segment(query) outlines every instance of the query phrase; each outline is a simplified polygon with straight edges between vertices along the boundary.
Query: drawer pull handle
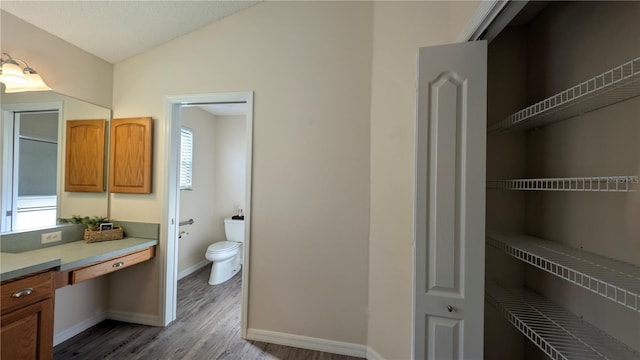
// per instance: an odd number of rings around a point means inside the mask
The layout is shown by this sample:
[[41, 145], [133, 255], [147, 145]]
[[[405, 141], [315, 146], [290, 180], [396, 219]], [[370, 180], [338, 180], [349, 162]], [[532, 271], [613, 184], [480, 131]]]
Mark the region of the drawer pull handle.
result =
[[11, 297], [16, 298], [21, 298], [21, 297], [29, 295], [33, 293], [33, 288], [28, 288], [21, 290], [11, 295]]
[[124, 265], [124, 262], [120, 261], [121, 262], [117, 262], [112, 265], [112, 267], [116, 268], [120, 267]]

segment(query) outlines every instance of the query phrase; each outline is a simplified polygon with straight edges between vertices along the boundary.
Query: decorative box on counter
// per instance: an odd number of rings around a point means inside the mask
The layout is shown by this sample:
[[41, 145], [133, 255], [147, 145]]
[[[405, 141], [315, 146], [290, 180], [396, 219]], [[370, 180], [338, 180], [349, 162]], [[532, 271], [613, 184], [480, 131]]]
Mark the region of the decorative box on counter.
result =
[[86, 243], [98, 242], [105, 241], [123, 239], [123, 227], [114, 227], [113, 229], [107, 230], [98, 230], [84, 229], [84, 239]]
[[63, 223], [81, 224], [86, 225], [84, 232], [84, 239], [86, 243], [98, 242], [105, 241], [122, 239], [124, 237], [123, 228], [113, 225], [108, 218], [101, 216], [89, 216], [73, 215], [72, 217], [58, 219]]

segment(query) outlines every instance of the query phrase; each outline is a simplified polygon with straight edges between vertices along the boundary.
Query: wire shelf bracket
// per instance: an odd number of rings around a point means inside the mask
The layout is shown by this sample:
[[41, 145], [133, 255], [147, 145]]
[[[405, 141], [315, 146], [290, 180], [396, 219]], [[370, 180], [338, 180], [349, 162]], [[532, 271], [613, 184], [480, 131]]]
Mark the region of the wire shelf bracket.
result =
[[609, 177], [580, 177], [558, 178], [543, 178], [521, 179], [493, 180], [486, 181], [488, 189], [529, 191], [563, 191], [586, 192], [635, 192], [639, 180], [638, 176], [611, 176]]
[[619, 304], [640, 313], [640, 267], [638, 266], [560, 244], [556, 242], [525, 235], [488, 234], [486, 239], [487, 244], [504, 252], [522, 261], [579, 286]]
[[621, 342], [611, 337], [599, 329], [547, 299], [525, 288], [508, 289], [493, 285], [486, 288], [486, 300], [493, 306], [515, 327], [553, 360], [560, 360], [617, 359], [640, 359], [640, 354]]
[[509, 130], [514, 128], [527, 129], [545, 125], [566, 119], [623, 101], [640, 95], [640, 57], [632, 60], [596, 76], [577, 85], [523, 109], [492, 125], [488, 128], [488, 132]]

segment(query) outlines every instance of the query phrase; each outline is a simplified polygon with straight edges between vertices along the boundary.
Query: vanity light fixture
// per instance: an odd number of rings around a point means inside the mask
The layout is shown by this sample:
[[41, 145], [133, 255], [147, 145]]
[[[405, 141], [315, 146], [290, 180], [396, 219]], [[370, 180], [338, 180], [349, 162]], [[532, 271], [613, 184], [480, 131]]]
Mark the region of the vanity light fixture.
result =
[[[13, 58], [7, 53], [3, 53], [0, 57], [0, 63], [1, 67], [0, 72], [0, 82], [5, 83], [5, 92], [10, 93], [30, 91], [40, 91], [51, 90], [51, 88], [46, 85], [40, 75], [24, 61], [19, 59]], [[20, 66], [21, 62], [24, 66]]]

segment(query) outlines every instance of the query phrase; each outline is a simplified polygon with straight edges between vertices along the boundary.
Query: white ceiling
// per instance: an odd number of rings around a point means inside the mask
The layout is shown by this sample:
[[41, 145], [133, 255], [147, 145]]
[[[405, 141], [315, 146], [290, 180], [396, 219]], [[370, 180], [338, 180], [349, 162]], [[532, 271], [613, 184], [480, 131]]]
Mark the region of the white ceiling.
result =
[[189, 1], [122, 1], [108, 0], [62, 1], [28, 1], [0, 0], [0, 8], [86, 51], [114, 64], [199, 28], [254, 5], [260, 1], [239, 0], [227, 1], [211, 0]]

